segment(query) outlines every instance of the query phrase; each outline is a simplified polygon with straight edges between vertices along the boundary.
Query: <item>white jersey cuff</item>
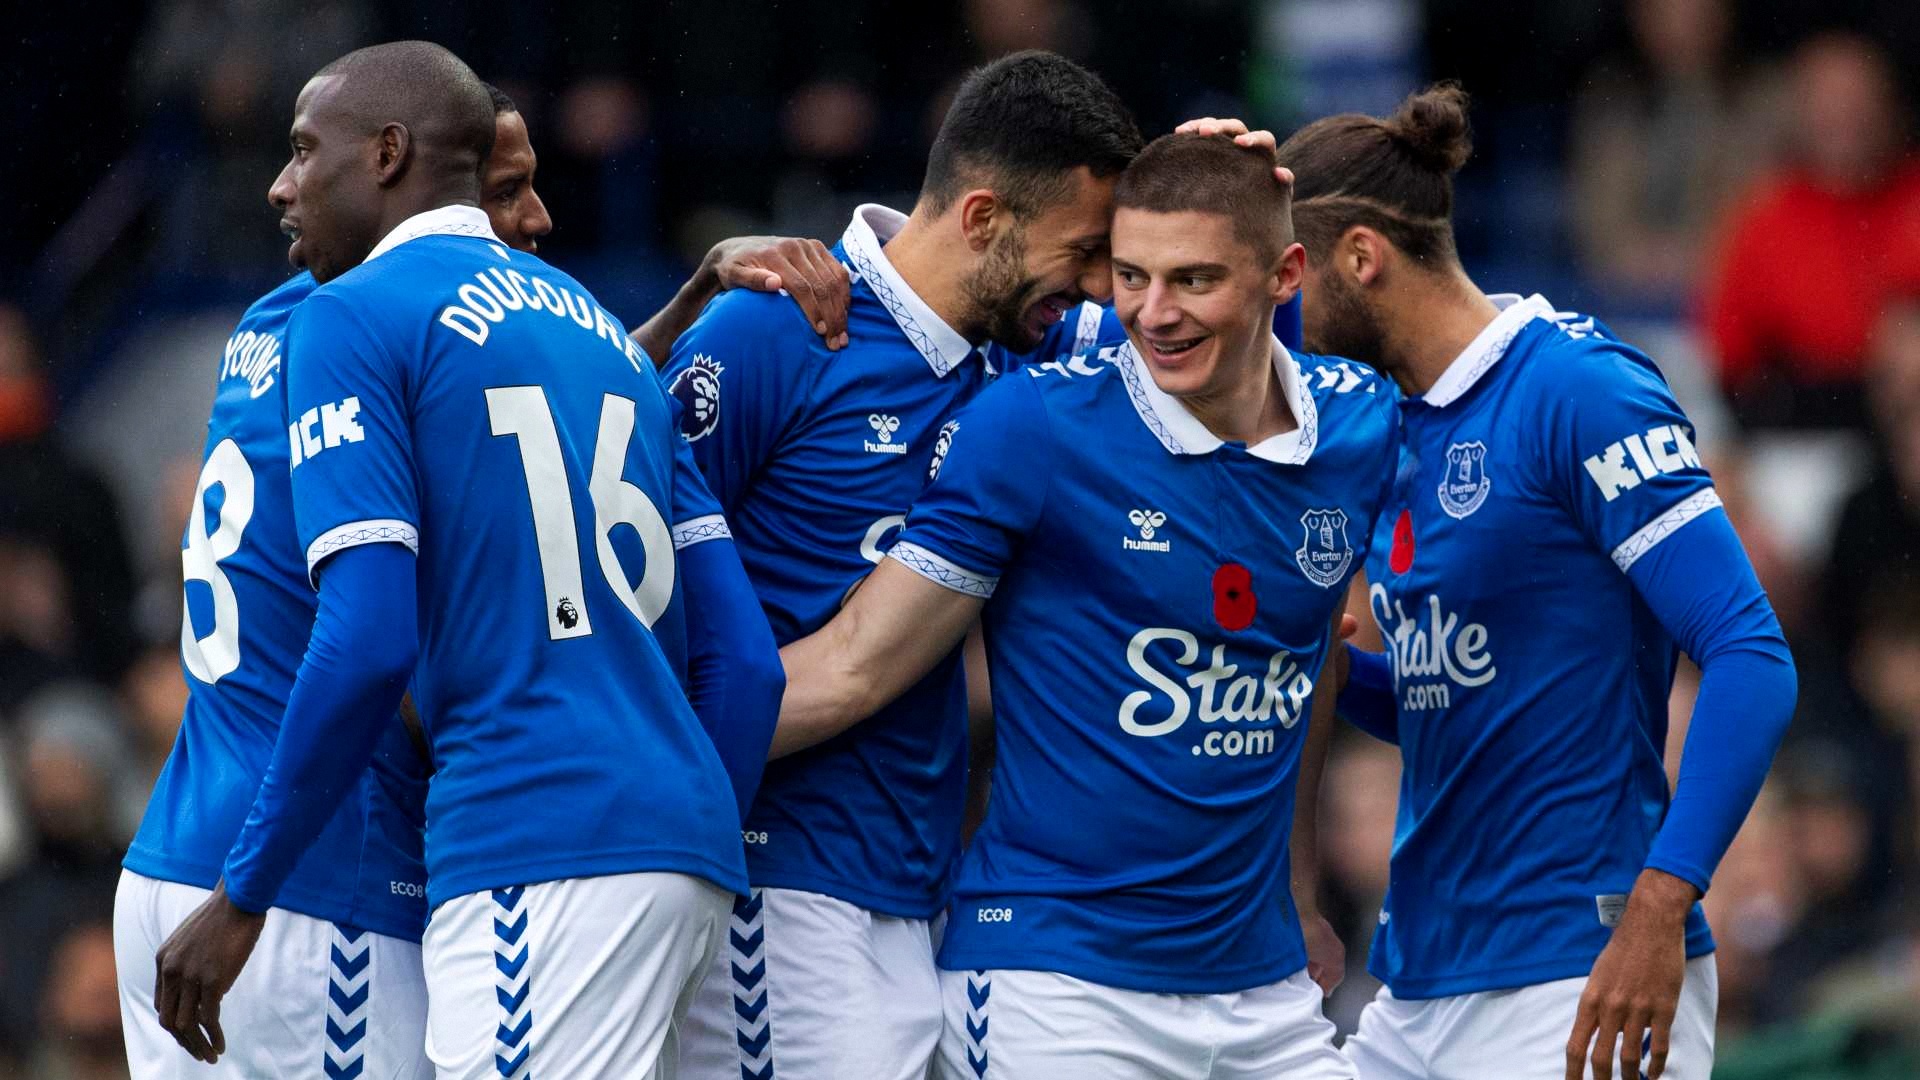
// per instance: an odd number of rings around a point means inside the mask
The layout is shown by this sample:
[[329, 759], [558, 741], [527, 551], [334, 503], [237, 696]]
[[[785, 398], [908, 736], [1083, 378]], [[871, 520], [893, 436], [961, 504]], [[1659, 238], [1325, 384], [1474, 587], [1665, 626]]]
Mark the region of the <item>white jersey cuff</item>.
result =
[[702, 542], [719, 539], [731, 539], [730, 527], [722, 515], [714, 514], [686, 520], [671, 527], [670, 533], [674, 548], [678, 551]]
[[412, 523], [396, 519], [370, 519], [342, 524], [326, 531], [318, 537], [308, 546], [306, 555], [309, 584], [317, 589], [315, 571], [319, 563], [332, 554], [350, 547], [373, 543], [392, 542], [402, 543], [417, 556], [419, 548], [418, 530]]
[[991, 597], [998, 583], [998, 578], [979, 574], [967, 570], [916, 544], [899, 541], [888, 550], [887, 555], [921, 576], [941, 586], [963, 594], [984, 599]]
[[1634, 563], [1690, 521], [1723, 504], [1715, 489], [1710, 487], [1688, 496], [1649, 522], [1613, 550], [1612, 559], [1622, 572], [1629, 570]]

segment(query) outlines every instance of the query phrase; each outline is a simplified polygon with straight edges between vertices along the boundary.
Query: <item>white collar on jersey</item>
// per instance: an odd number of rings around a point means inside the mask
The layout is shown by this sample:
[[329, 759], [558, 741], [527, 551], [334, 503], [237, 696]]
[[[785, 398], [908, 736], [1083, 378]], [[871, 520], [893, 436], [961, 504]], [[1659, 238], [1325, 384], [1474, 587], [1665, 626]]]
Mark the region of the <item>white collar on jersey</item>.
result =
[[843, 236], [842, 246], [855, 272], [865, 279], [902, 330], [938, 376], [944, 377], [976, 351], [973, 345], [941, 319], [904, 281], [885, 256], [883, 245], [894, 236], [907, 221], [907, 216], [883, 205], [860, 204]]
[[1523, 299], [1517, 294], [1494, 294], [1487, 297], [1501, 311], [1449, 365], [1421, 399], [1427, 404], [1436, 407], [1447, 407], [1471, 389], [1505, 354], [1518, 333], [1535, 318], [1551, 318], [1556, 310], [1538, 293]]
[[[1223, 441], [1206, 428], [1179, 400], [1163, 392], [1153, 380], [1145, 362], [1129, 340], [1120, 347], [1114, 362], [1125, 382], [1132, 403], [1142, 421], [1172, 454], [1206, 454], [1223, 445]], [[1272, 341], [1272, 359], [1296, 425], [1295, 430], [1269, 438], [1247, 449], [1250, 455], [1279, 464], [1305, 465], [1317, 445], [1318, 417], [1314, 400], [1297, 362], [1276, 336]]]
[[369, 254], [366, 261], [370, 261], [406, 242], [430, 235], [455, 235], [475, 237], [505, 247], [491, 227], [490, 220], [484, 211], [476, 207], [456, 204], [445, 206], [414, 215], [404, 220], [379, 241]]

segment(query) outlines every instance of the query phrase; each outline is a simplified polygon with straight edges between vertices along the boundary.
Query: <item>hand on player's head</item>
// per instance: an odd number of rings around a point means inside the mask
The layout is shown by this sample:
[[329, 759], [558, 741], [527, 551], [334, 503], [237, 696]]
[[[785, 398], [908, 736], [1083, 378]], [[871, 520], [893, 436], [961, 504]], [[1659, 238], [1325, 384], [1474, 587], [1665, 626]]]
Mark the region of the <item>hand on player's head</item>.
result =
[[[1234, 118], [1203, 117], [1184, 122], [1176, 127], [1175, 134], [1223, 135], [1232, 137], [1236, 145], [1251, 149], [1263, 149], [1271, 153], [1277, 149], [1278, 143], [1274, 133], [1265, 129], [1250, 130], [1244, 121]], [[1275, 166], [1274, 173], [1278, 182], [1290, 188], [1294, 183], [1294, 173], [1284, 166]]]

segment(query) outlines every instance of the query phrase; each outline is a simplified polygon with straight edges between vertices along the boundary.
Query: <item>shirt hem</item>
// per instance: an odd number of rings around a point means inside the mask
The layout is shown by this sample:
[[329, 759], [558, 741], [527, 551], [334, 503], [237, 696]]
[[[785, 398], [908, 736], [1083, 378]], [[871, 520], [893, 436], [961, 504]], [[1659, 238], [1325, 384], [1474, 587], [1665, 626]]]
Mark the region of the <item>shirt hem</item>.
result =
[[991, 970], [1024, 970], [1050, 972], [1120, 990], [1147, 993], [1204, 994], [1236, 993], [1278, 983], [1305, 969], [1306, 963], [1303, 956], [1251, 967], [1225, 970], [1213, 969], [1201, 975], [1186, 971], [1115, 967], [1031, 949], [972, 949], [952, 945], [951, 935], [935, 960], [940, 969], [950, 971]]
[[849, 903], [877, 914], [906, 919], [932, 919], [946, 909], [945, 901], [937, 898], [928, 899], [924, 894], [912, 897], [880, 892], [854, 885], [842, 880], [776, 870], [762, 871], [749, 866], [748, 875], [754, 889], [774, 888], [816, 893]]
[[[1523, 988], [1566, 979], [1584, 977], [1590, 974], [1599, 955], [1595, 954], [1575, 957], [1563, 957], [1517, 968], [1492, 970], [1442, 978], [1390, 978], [1370, 964], [1369, 973], [1386, 985], [1397, 1000], [1427, 1000], [1472, 994]], [[1691, 960], [1715, 952], [1717, 947], [1709, 934], [1698, 940], [1689, 939], [1686, 944], [1686, 959]]]
[[427, 902], [430, 911], [455, 898], [497, 888], [633, 873], [683, 873], [700, 878], [742, 897], [748, 894], [748, 880], [739, 863], [727, 864], [704, 854], [679, 850], [637, 849], [573, 856], [563, 862], [540, 860], [508, 865], [491, 864], [468, 872], [441, 875], [437, 880], [430, 869]]
[[[345, 903], [290, 884], [282, 886], [271, 907], [323, 921], [413, 943], [422, 942], [426, 918], [425, 908], [412, 918], [363, 909], [355, 903]], [[213, 889], [223, 875], [220, 868], [208, 868], [197, 865], [182, 867], [179, 862], [150, 861], [144, 853], [131, 847], [122, 862], [123, 869], [145, 878], [209, 890]]]

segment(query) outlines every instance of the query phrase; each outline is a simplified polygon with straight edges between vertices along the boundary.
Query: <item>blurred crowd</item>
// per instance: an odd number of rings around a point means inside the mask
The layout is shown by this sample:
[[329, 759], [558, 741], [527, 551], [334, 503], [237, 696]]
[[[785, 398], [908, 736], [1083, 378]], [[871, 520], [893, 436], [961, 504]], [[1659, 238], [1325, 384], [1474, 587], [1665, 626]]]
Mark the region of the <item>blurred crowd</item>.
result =
[[[1241, 115], [1279, 131], [1334, 110], [1381, 111], [1428, 78], [1459, 77], [1476, 97], [1477, 154], [1459, 181], [1462, 259], [1483, 288], [1545, 293], [1558, 307], [1593, 312], [1658, 359], [1679, 393], [1798, 656], [1803, 697], [1786, 749], [1706, 901], [1720, 947], [1722, 1066], [1726, 1078], [1920, 1076], [1920, 548], [1920, 130], [1915, 120], [1920, 25], [1906, 0], [1546, 0], [1519, 6], [1448, 0], [958, 0], [906, 5], [863, 0], [427, 4], [421, 0], [75, 0], [18, 12], [0, 67], [5, 141], [18, 152], [0, 180], [11, 221], [0, 255], [0, 996], [0, 1076], [122, 1077], [109, 917], [119, 858], [172, 741], [182, 706], [180, 545], [219, 348], [245, 303], [288, 272], [264, 191], [283, 160], [292, 99], [309, 72], [352, 46], [404, 35], [441, 40], [518, 100], [540, 156], [538, 185], [558, 223], [542, 250], [635, 321], [668, 295], [695, 255], [721, 235], [772, 231], [834, 239], [856, 201], [908, 204], [948, 91], [967, 66], [1017, 48], [1048, 47], [1086, 62], [1115, 84], [1151, 134], [1191, 115]], [[1329, 905], [1348, 944], [1350, 973], [1329, 1010], [1347, 1028], [1376, 987], [1363, 968], [1385, 882], [1399, 772], [1396, 750], [1343, 731], [1325, 784]], [[1684, 669], [1672, 699], [1671, 764], [1683, 748], [1693, 680]]]

